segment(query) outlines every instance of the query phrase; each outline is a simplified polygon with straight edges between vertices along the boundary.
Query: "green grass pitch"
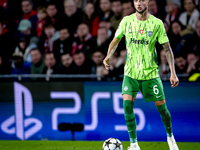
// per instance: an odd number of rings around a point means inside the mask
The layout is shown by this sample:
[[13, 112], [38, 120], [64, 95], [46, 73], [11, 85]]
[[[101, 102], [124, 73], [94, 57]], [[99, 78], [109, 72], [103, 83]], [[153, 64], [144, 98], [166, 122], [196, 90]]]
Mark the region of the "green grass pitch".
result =
[[[103, 141], [78, 141], [0, 141], [0, 150], [102, 150]], [[167, 142], [139, 142], [139, 143], [141, 150], [169, 150]], [[200, 150], [200, 143], [184, 143], [178, 142], [179, 150]], [[125, 150], [126, 150], [129, 145], [129, 142], [123, 142], [125, 141], [122, 142], [124, 149]]]

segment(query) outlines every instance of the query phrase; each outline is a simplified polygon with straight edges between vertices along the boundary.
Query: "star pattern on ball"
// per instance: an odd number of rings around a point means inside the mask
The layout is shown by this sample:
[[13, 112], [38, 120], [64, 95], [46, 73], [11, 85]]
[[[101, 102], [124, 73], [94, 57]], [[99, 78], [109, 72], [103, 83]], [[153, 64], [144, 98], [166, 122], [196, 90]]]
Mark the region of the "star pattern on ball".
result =
[[112, 143], [117, 146], [116, 147], [116, 148], [120, 148], [121, 142], [120, 144], [116, 138], [116, 143]]
[[109, 144], [112, 144], [112, 142], [110, 142], [110, 138], [107, 142], [106, 140], [106, 144], [109, 148]]

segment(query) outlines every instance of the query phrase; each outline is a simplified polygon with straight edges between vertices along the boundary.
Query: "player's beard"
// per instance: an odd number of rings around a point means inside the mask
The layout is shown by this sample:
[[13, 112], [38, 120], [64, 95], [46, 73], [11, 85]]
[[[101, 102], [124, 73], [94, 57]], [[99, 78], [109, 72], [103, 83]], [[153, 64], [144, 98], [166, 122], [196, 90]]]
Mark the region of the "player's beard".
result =
[[139, 14], [143, 14], [147, 9], [147, 7], [145, 7], [145, 9], [141, 11], [138, 11], [136, 8], [136, 10]]

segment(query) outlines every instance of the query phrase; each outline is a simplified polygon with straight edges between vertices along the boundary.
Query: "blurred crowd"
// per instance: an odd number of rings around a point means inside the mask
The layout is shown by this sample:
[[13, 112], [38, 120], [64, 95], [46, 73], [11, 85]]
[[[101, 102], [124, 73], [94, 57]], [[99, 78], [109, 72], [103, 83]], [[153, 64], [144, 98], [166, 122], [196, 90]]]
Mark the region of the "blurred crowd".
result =
[[[107, 52], [109, 44], [113, 38], [116, 30], [122, 18], [135, 12], [133, 4], [133, 0], [0, 0], [0, 74], [44, 74], [48, 75], [55, 74], [95, 74], [99, 76], [98, 80], [121, 80], [120, 75], [122, 75], [126, 58], [126, 49], [124, 37], [110, 61], [111, 68], [109, 71], [105, 70], [102, 62]], [[162, 20], [169, 38], [170, 42], [175, 57], [176, 73], [182, 75], [187, 74], [181, 78], [188, 80], [191, 78], [198, 81], [198, 73], [200, 73], [200, 62], [199, 58], [200, 54], [200, 0], [150, 0], [149, 13]], [[160, 76], [164, 79], [169, 79], [170, 71], [162, 45], [156, 45], [159, 65]]]

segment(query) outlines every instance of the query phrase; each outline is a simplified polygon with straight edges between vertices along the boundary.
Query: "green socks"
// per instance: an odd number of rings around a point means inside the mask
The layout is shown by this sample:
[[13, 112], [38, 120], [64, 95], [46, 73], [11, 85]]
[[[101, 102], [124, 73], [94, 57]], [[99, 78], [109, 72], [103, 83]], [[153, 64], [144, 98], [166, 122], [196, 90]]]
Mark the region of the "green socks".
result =
[[124, 100], [123, 102], [124, 112], [125, 119], [128, 130], [130, 141], [131, 143], [135, 143], [137, 142], [136, 127], [136, 121], [135, 116], [133, 111], [133, 107], [134, 103], [132, 101], [128, 100]]
[[172, 131], [171, 116], [169, 110], [167, 109], [166, 102], [165, 104], [158, 106], [156, 106], [159, 113], [160, 113], [161, 119], [164, 125], [165, 129], [167, 133], [167, 136], [170, 137], [173, 135]]

